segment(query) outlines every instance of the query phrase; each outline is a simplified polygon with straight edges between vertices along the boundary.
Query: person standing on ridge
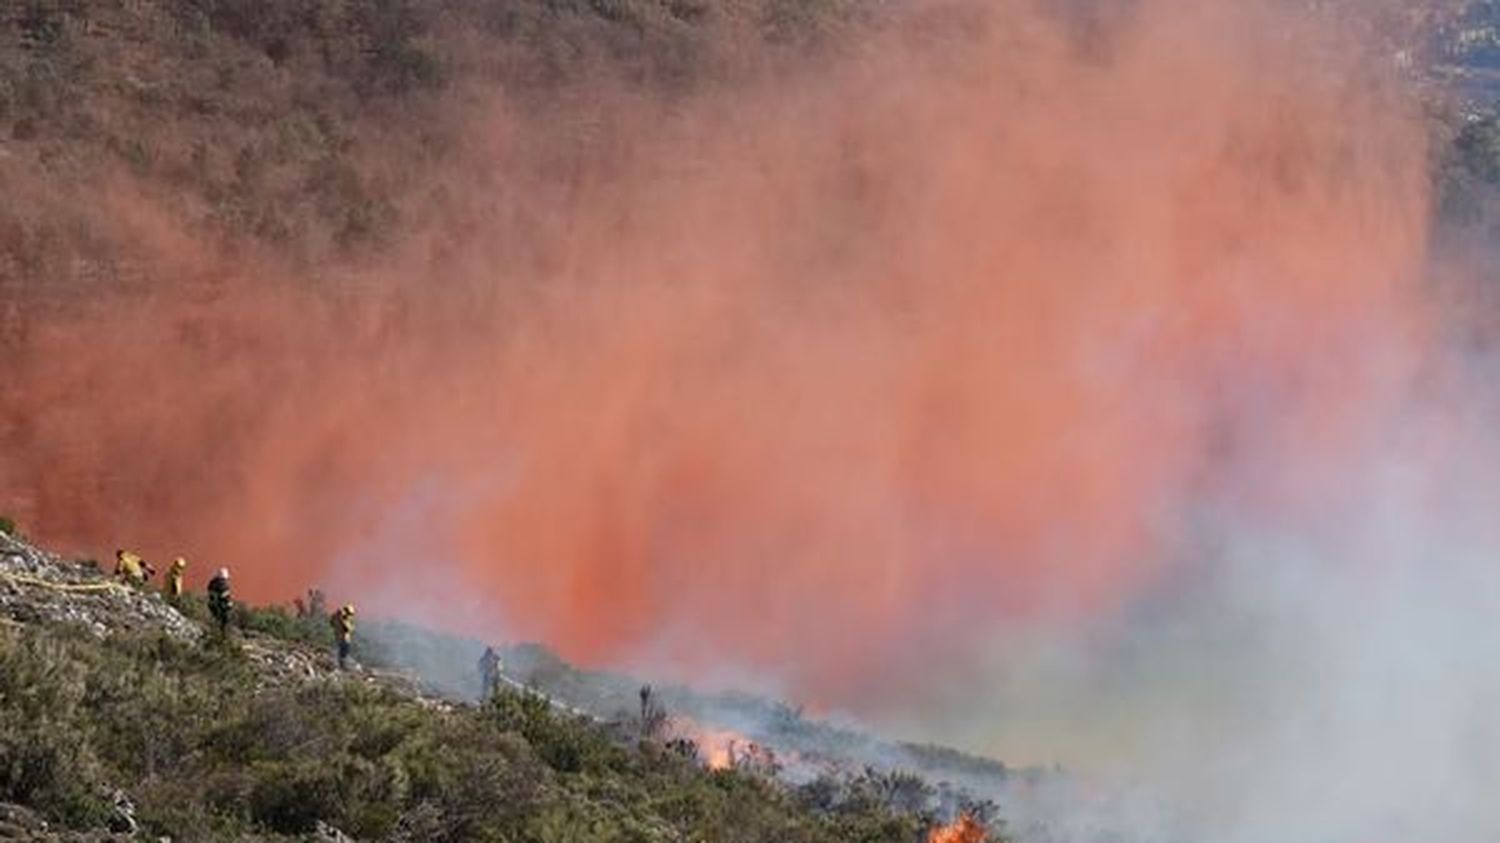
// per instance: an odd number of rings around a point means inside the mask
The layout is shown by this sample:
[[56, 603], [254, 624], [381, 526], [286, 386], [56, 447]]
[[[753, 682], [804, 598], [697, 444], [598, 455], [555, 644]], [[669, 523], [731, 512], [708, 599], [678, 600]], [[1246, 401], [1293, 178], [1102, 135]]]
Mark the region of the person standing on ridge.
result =
[[501, 679], [502, 664], [499, 655], [492, 646], [487, 646], [479, 661], [478, 666], [482, 683], [482, 696], [487, 697], [493, 696], [498, 689]]
[[173, 561], [166, 574], [163, 592], [168, 600], [174, 602], [180, 598], [183, 592], [184, 575], [187, 564], [185, 558], [179, 556]]
[[218, 625], [221, 636], [226, 636], [231, 614], [232, 603], [229, 572], [227, 568], [220, 568], [209, 582], [207, 586], [209, 609]]
[[339, 670], [346, 669], [347, 663], [352, 647], [352, 638], [355, 628], [355, 607], [351, 604], [346, 604], [330, 615], [330, 624], [333, 630], [337, 644], [337, 658]]

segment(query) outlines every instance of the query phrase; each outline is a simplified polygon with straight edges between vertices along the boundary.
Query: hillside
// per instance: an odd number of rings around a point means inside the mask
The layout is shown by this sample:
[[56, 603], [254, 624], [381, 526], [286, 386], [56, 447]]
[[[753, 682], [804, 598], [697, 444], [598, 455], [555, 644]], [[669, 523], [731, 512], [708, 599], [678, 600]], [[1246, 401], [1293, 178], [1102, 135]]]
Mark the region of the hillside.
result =
[[325, 651], [296, 641], [316, 639], [322, 618], [301, 623], [283, 613], [241, 608], [238, 628], [227, 643], [203, 628], [197, 600], [180, 612], [155, 595], [117, 586], [87, 565], [67, 562], [0, 534], [0, 804], [0, 829], [31, 839], [283, 840], [786, 841], [913, 841], [934, 818], [927, 803], [898, 805], [885, 779], [869, 773], [797, 787], [781, 784], [765, 770], [741, 766], [709, 770], [690, 745], [641, 739], [638, 723], [605, 723], [556, 711], [542, 697], [506, 690], [482, 705], [446, 701], [396, 674], [367, 669], [340, 674]]
[[132, 184], [169, 221], [197, 237], [219, 238], [305, 266], [330, 259], [366, 259], [401, 236], [417, 215], [457, 211], [440, 189], [440, 172], [466, 150], [464, 109], [499, 97], [522, 110], [547, 110], [594, 82], [685, 92], [748, 70], [723, 50], [731, 36], [777, 45], [770, 54], [796, 55], [841, 13], [838, 2], [586, 2], [447, 0], [269, 0], [114, 2], [107, 0], [24, 0], [0, 10], [0, 184], [13, 199], [0, 213], [0, 291], [44, 274], [60, 296], [74, 286], [129, 282], [160, 261], [107, 215], [79, 200], [109, 181]]
[[[1169, 500], [1238, 509], [1239, 483], [1302, 457], [1298, 424], [1347, 417], [1317, 403], [1362, 378], [1304, 362], [1408, 342], [1409, 282], [1457, 329], [1413, 359], [1442, 360], [1449, 339], [1494, 348], [1500, 332], [1500, 2], [1379, 2], [1268, 3], [1348, 24], [1307, 43], [1364, 45], [1357, 55], [1274, 68], [1280, 40], [1171, 19], [1168, 3], [893, 4], [856, 0], [14, 0], [0, 4], [0, 508], [39, 538], [25, 541], [0, 517], [0, 839], [914, 843], [963, 816], [1024, 842], [1215, 839], [1136, 822], [1139, 803], [1055, 769], [1016, 768], [972, 752], [889, 739], [761, 695], [711, 692], [568, 663], [621, 664], [670, 635], [669, 648], [871, 716], [929, 686], [981, 725], [1032, 727], [1005, 707], [1011, 623], [1060, 592], [1088, 591], [1087, 605], [1155, 606], [1157, 577], [1108, 565], [1117, 555], [1209, 555], [1214, 535], [1136, 549]], [[117, 542], [232, 568], [246, 596], [279, 601], [321, 582], [404, 617], [455, 618], [448, 632], [362, 617], [355, 671], [336, 670], [320, 603], [240, 605], [229, 641], [212, 633], [201, 596], [170, 604], [42, 547], [96, 555]], [[1038, 742], [1062, 740], [1119, 701], [1120, 675], [1157, 654], [1124, 631], [1083, 655], [1110, 664]], [[508, 630], [543, 641], [505, 646], [506, 687], [485, 698], [474, 665], [484, 645], [450, 630]], [[1141, 7], [1167, 34], [1128, 50], [1112, 9]], [[1402, 331], [1334, 330], [1367, 301]], [[973, 748], [1011, 745], [978, 727], [925, 734]], [[1198, 744], [1233, 729], [1183, 733], [1185, 782], [1199, 778]], [[1241, 673], [1212, 646], [1182, 674]], [[1258, 785], [1283, 759], [1245, 754]], [[974, 840], [962, 823], [931, 841]]]
[[[497, 99], [529, 115], [566, 112], [600, 87], [683, 96], [809, 66], [822, 53], [840, 50], [840, 36], [875, 15], [874, 7], [851, 0], [714, 2], [699, 0], [629, 0], [585, 2], [454, 0], [149, 0], [23, 0], [0, 11], [0, 186], [12, 200], [0, 209], [0, 293], [45, 276], [55, 305], [80, 291], [116, 290], [164, 268], [210, 275], [220, 270], [196, 261], [186, 266], [142, 226], [179, 228], [178, 234], [220, 243], [234, 255], [264, 254], [331, 278], [341, 262], [369, 263], [420, 226], [473, 214], [442, 177], [472, 151], [470, 112]], [[1488, 113], [1495, 103], [1496, 5], [1470, 0], [1446, 4], [1401, 39], [1423, 75], [1462, 93], [1460, 108], [1473, 116]], [[150, 208], [151, 221], [121, 221], [122, 207], [94, 202], [105, 185]], [[12, 294], [0, 336], [14, 339], [25, 327]], [[560, 137], [559, 167], [569, 166], [565, 147], [589, 141], [577, 133]]]
[[[940, 801], [951, 807], [971, 793], [997, 794], [1013, 781], [1044, 779], [1048, 771], [1032, 768], [1012, 770], [999, 761], [938, 746], [887, 741], [849, 725], [839, 725], [807, 716], [800, 708], [745, 692], [707, 693], [677, 684], [652, 682], [653, 698], [669, 715], [668, 730], [699, 741], [710, 738], [716, 751], [723, 753], [729, 740], [766, 747], [776, 753], [784, 774], [804, 782], [824, 773], [875, 768], [889, 773], [912, 772], [940, 787]], [[643, 679], [617, 672], [586, 670], [569, 664], [540, 643], [515, 643], [499, 649], [506, 672], [512, 678], [599, 719], [622, 721], [638, 716]], [[378, 621], [369, 627], [369, 637], [380, 661], [417, 674], [449, 696], [461, 699], [476, 698], [481, 690], [475, 665], [485, 645], [395, 621]]]

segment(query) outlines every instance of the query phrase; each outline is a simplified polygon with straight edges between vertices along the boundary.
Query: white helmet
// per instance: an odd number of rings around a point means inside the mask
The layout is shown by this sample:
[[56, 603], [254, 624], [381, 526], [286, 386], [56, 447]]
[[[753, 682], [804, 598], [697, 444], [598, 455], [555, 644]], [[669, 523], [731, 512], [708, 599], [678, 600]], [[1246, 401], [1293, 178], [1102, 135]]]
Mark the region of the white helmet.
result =
[[223, 579], [228, 579], [230, 575], [228, 569], [220, 567], [216, 574], [217, 577]]

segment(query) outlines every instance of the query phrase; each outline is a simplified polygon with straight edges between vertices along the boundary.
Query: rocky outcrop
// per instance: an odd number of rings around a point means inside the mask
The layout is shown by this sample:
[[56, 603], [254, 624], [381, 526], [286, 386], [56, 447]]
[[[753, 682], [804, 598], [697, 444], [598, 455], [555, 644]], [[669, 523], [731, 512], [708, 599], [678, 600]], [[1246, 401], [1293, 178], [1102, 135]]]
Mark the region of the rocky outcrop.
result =
[[15, 537], [0, 533], [0, 622], [27, 624], [69, 624], [82, 626], [97, 637], [103, 637], [115, 631], [157, 629], [184, 640], [195, 640], [203, 634], [201, 628], [176, 610], [154, 591], [126, 586], [107, 576], [90, 564], [71, 561], [46, 553]]
[[0, 803], [0, 841], [32, 841], [36, 843], [120, 843], [138, 839], [131, 833], [97, 832], [80, 832], [57, 829], [30, 809], [12, 804]]

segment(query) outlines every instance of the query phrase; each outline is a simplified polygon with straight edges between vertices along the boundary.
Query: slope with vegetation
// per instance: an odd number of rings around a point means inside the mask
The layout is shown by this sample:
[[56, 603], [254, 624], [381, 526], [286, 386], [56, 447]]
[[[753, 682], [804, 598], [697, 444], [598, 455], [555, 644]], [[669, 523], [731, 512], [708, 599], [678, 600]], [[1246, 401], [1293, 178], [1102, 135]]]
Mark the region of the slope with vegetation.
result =
[[[809, 717], [799, 708], [743, 691], [706, 692], [678, 684], [655, 682], [649, 686], [650, 698], [667, 715], [663, 730], [691, 737], [703, 730], [716, 731], [722, 741], [735, 740], [771, 750], [793, 778], [805, 779], [832, 771], [852, 769], [890, 774], [915, 773], [934, 786], [933, 799], [947, 807], [983, 811], [975, 794], [997, 794], [1016, 781], [1041, 781], [1053, 772], [1038, 768], [1013, 769], [996, 760], [933, 745], [883, 740], [857, 728]], [[529, 641], [500, 648], [506, 674], [562, 703], [603, 720], [621, 721], [640, 717], [642, 677], [617, 672], [584, 669], [570, 664], [541, 644]], [[485, 645], [403, 622], [383, 620], [367, 625], [366, 643], [377, 649], [379, 661], [412, 671], [453, 697], [472, 698], [481, 692], [476, 663]]]
[[[544, 110], [593, 85], [635, 88], [666, 96], [721, 85], [780, 62], [806, 62], [821, 46], [837, 50], [837, 33], [874, 14], [875, 5], [851, 0], [146, 0], [16, 0], [0, 8], [0, 186], [11, 200], [0, 207], [0, 292], [43, 277], [58, 294], [131, 281], [154, 268], [137, 231], [118, 225], [119, 210], [97, 201], [101, 185], [128, 181], [176, 226], [195, 235], [320, 268], [329, 260], [369, 260], [400, 237], [418, 214], [440, 214], [447, 199], [433, 177], [463, 148], [466, 125], [457, 118], [482, 97], [499, 94], [515, 109]], [[1426, 28], [1402, 41], [1427, 76], [1458, 81], [1467, 94], [1461, 108], [1473, 116], [1491, 109], [1497, 87], [1491, 83], [1500, 6], [1485, 0], [1453, 0], [1418, 18]], [[1362, 3], [1341, 12], [1354, 26], [1364, 20]], [[1451, 185], [1461, 192], [1481, 186], [1482, 178]], [[1454, 154], [1473, 155], [1472, 142]], [[1439, 130], [1444, 145], [1456, 132]]]
[[0, 207], [0, 289], [42, 277], [59, 290], [126, 282], [146, 271], [149, 256], [96, 200], [101, 184], [127, 180], [182, 229], [309, 265], [332, 259], [368, 259], [401, 234], [417, 204], [443, 205], [431, 177], [463, 143], [463, 124], [454, 117], [481, 96], [501, 95], [516, 108], [545, 108], [582, 79], [675, 92], [716, 83], [739, 63], [725, 45], [747, 38], [770, 46], [766, 55], [793, 55], [853, 13], [841, 0], [759, 0], [725, 4], [696, 0], [247, 0], [18, 0], [0, 9], [0, 184], [14, 200]]
[[895, 807], [869, 778], [796, 789], [750, 769], [707, 770], [689, 747], [637, 740], [634, 731], [563, 713], [538, 694], [502, 691], [481, 705], [456, 704], [428, 696], [408, 681], [377, 671], [337, 672], [324, 648], [311, 647], [323, 619], [242, 607], [236, 633], [224, 641], [201, 626], [202, 603], [189, 599], [180, 613], [157, 596], [113, 585], [89, 565], [51, 558], [15, 538], [0, 535], [0, 799], [0, 819], [31, 811], [60, 828], [191, 840], [349, 838], [424, 841], [855, 841], [911, 843], [935, 820], [924, 806]]

